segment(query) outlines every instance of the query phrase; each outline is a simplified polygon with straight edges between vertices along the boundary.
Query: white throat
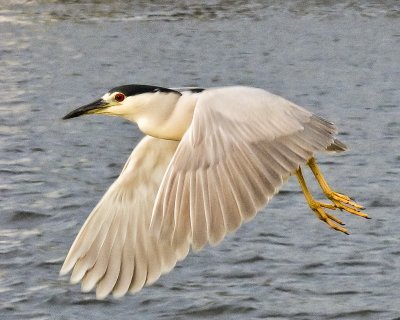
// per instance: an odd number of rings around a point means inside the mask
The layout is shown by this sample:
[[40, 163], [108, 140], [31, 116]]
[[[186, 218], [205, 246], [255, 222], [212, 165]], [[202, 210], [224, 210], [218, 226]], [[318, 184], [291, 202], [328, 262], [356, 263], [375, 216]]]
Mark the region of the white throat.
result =
[[158, 92], [154, 93], [146, 93], [126, 98], [123, 104], [110, 107], [107, 113], [117, 115], [129, 120], [138, 124], [140, 130], [146, 134], [158, 138], [172, 140], [180, 140], [189, 127], [192, 120], [194, 108], [197, 101], [197, 94], [184, 93], [181, 95], [174, 92]]

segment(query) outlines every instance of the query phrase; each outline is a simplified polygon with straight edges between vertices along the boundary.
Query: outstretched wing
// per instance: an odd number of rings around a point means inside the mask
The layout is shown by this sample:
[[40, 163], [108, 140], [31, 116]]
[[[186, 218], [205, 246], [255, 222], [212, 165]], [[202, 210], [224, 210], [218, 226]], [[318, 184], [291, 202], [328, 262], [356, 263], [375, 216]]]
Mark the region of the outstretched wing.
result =
[[162, 181], [154, 206], [150, 229], [158, 238], [168, 241], [173, 246], [190, 237], [194, 251], [200, 249], [207, 243], [216, 244], [229, 232], [238, 228], [243, 222], [255, 216], [258, 210], [264, 207], [286, 179], [301, 165], [307, 162], [316, 151], [325, 151], [329, 146], [337, 144], [334, 138], [336, 130], [333, 124], [280, 97], [260, 89], [241, 87], [232, 87], [205, 90], [197, 102], [191, 126], [183, 137]]
[[112, 291], [115, 297], [122, 296], [128, 291], [135, 292], [158, 279], [160, 275], [171, 270], [178, 260], [183, 259], [187, 254], [190, 246], [189, 239], [183, 239], [177, 246], [173, 247], [168, 243], [158, 242], [156, 238], [149, 233], [148, 229], [155, 198], [165, 171], [177, 147], [178, 142], [145, 137], [136, 147], [129, 158], [121, 174], [108, 190], [87, 219], [75, 240], [68, 254], [60, 273], [65, 275], [73, 268], [71, 279], [74, 283], [82, 281], [82, 291], [88, 291], [97, 285], [96, 292], [97, 298], [104, 298]]

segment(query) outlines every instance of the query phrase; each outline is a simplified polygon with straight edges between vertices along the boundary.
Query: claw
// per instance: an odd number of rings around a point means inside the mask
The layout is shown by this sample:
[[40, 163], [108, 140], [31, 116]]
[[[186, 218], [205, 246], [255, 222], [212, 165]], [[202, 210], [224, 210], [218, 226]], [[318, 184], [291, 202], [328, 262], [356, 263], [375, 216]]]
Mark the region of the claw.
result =
[[337, 201], [342, 202], [353, 207], [357, 209], [361, 209], [361, 210], [365, 209], [365, 207], [361, 205], [360, 205], [354, 201], [349, 197], [345, 195], [332, 191], [325, 193], [325, 195], [332, 201], [336, 200]]
[[330, 188], [319, 169], [314, 158], [311, 158], [308, 163], [309, 166], [321, 187], [324, 194], [334, 204], [328, 204], [316, 201], [314, 199], [308, 189], [300, 168], [295, 172], [305, 197], [310, 207], [320, 220], [321, 220], [328, 224], [333, 229], [349, 235], [348, 229], [341, 227], [345, 224], [339, 219], [333, 215], [326, 213], [324, 208], [332, 210], [340, 209], [346, 211], [351, 214], [366, 218], [369, 218], [367, 214], [360, 211], [365, 208], [346, 195], [334, 191]]
[[321, 204], [318, 202], [314, 202], [310, 204], [311, 209], [314, 211], [318, 218], [326, 223], [333, 229], [337, 231], [339, 231], [346, 234], [350, 234], [346, 228], [339, 226], [345, 224], [339, 219], [334, 216], [327, 213], [323, 210]]
[[348, 205], [344, 204], [341, 202], [336, 200], [332, 200], [333, 204], [334, 202], [335, 207], [341, 210], [343, 210], [351, 214], [352, 214], [365, 218], [369, 218], [367, 214], [355, 208], [351, 207]]
[[318, 167], [314, 158], [311, 158], [308, 163], [309, 166], [314, 175], [321, 187], [323, 192], [327, 198], [331, 200], [336, 208], [361, 217], [365, 218], [369, 218], [367, 214], [360, 211], [366, 208], [357, 203], [348, 196], [334, 191], [330, 188]]
[[320, 202], [314, 200], [311, 194], [308, 189], [301, 171], [300, 167], [296, 172], [297, 177], [300, 185], [307, 201], [310, 207], [317, 216], [318, 218], [326, 223], [333, 229], [344, 233], [349, 234], [346, 228], [340, 226], [345, 224], [342, 221], [333, 215], [326, 213], [324, 209], [325, 208], [332, 210], [336, 210], [336, 205], [328, 204]]
[[341, 225], [345, 225], [345, 223], [344, 223], [338, 218], [333, 215], [326, 213], [327, 217], [332, 220]]
[[328, 204], [320, 202], [317, 203], [322, 207], [332, 210], [336, 210], [338, 208], [334, 205]]

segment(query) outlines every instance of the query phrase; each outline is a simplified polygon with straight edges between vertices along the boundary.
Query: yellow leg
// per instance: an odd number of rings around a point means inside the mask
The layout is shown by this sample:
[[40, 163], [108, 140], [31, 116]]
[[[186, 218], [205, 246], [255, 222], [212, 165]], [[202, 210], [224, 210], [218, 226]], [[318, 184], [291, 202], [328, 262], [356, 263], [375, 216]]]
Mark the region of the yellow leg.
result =
[[319, 202], [314, 199], [309, 191], [303, 176], [302, 172], [300, 167], [296, 172], [296, 176], [306, 199], [310, 207], [320, 220], [321, 220], [328, 224], [332, 228], [336, 230], [344, 233], [349, 234], [347, 230], [339, 225], [345, 225], [341, 220], [336, 217], [325, 212], [323, 208], [327, 208], [332, 210], [336, 210], [336, 206]]
[[330, 188], [325, 179], [323, 175], [319, 169], [316, 163], [315, 158], [311, 158], [308, 162], [308, 164], [316, 179], [321, 187], [323, 192], [327, 198], [331, 200], [334, 204], [336, 208], [347, 211], [352, 214], [360, 216], [368, 219], [368, 215], [360, 211], [360, 209], [364, 209], [364, 207], [351, 200], [348, 196], [335, 192]]

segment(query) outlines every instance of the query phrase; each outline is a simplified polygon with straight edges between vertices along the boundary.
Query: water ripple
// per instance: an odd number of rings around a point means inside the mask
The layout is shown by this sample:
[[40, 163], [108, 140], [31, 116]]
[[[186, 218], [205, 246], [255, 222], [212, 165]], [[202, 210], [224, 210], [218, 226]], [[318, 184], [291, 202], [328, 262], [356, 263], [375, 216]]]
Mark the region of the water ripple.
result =
[[[131, 319], [190, 319], [194, 318], [237, 319], [394, 319], [399, 316], [400, 224], [398, 191], [400, 178], [399, 111], [399, 74], [396, 69], [400, 54], [399, 1], [240, 1], [115, 1], [0, 1], [0, 66], [4, 80], [1, 85], [0, 118], [0, 309], [1, 319]], [[137, 294], [119, 299], [95, 300], [95, 293], [81, 293], [79, 285], [71, 285], [66, 277], [59, 277], [58, 273], [68, 249], [88, 214], [119, 173], [132, 148], [141, 136], [136, 127], [114, 118], [90, 117], [65, 123], [59, 119], [71, 108], [90, 101], [112, 86], [126, 82], [139, 82], [169, 86], [184, 85], [217, 86], [231, 84], [243, 84], [266, 88], [284, 96], [335, 122], [340, 130], [340, 138], [351, 147], [345, 155], [318, 155], [321, 168], [333, 187], [350, 193], [367, 206], [372, 219], [367, 221], [345, 213], [335, 212], [352, 232], [350, 236], [339, 235], [317, 220], [307, 206], [294, 177], [263, 211], [216, 247], [207, 247], [199, 253], [192, 253], [170, 273]], [[304, 171], [313, 194], [322, 200], [322, 194], [306, 167]]]

